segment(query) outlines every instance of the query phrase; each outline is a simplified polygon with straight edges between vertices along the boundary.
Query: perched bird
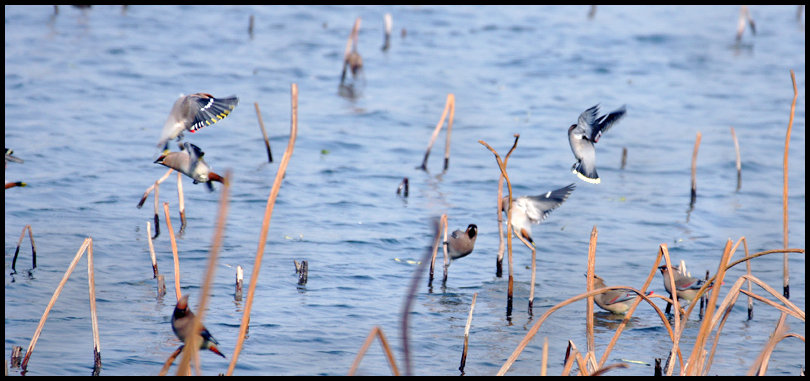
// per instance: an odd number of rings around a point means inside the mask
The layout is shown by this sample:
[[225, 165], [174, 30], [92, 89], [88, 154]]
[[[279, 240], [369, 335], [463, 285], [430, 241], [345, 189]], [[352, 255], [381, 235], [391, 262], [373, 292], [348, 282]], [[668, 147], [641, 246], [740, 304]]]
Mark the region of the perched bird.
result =
[[[610, 291], [600, 294], [594, 296], [594, 301], [598, 306], [607, 311], [617, 314], [623, 314], [631, 307], [632, 301], [637, 295], [635, 292], [624, 290], [610, 290]], [[602, 278], [594, 274], [594, 287], [595, 289], [608, 287]]]
[[[511, 222], [513, 231], [516, 235], [519, 235], [528, 241], [534, 246], [535, 244], [531, 236], [531, 223], [538, 224], [544, 220], [550, 212], [558, 207], [565, 201], [575, 188], [575, 184], [572, 183], [564, 187], [536, 196], [522, 196], [512, 200], [512, 205], [514, 208], [512, 212]], [[504, 197], [502, 203], [505, 206], [508, 202], [508, 197]]]
[[469, 224], [465, 232], [460, 230], [461, 229], [454, 230], [446, 243], [448, 246], [448, 253], [452, 261], [468, 255], [473, 251], [475, 242], [477, 237], [477, 225], [473, 224]]
[[[184, 295], [177, 303], [172, 316], [171, 322], [173, 331], [178, 338], [185, 343], [186, 338], [192, 328], [194, 316], [188, 305], [188, 295]], [[219, 351], [217, 347], [218, 342], [214, 339], [206, 328], [201, 325], [200, 334], [202, 338], [200, 345], [200, 349], [208, 349], [226, 359], [226, 356]]]
[[199, 147], [185, 141], [183, 144], [179, 144], [181, 151], [162, 154], [155, 162], [178, 171], [192, 178], [194, 183], [205, 182], [211, 192], [214, 190], [212, 182], [216, 181], [224, 184], [225, 179], [211, 170], [208, 164], [203, 159], [204, 153]]
[[[679, 266], [673, 264], [672, 268], [674, 281], [677, 292], [677, 296], [682, 299], [686, 300], [691, 303], [691, 301], [695, 299], [697, 292], [704, 284], [704, 280], [684, 275], [679, 270]], [[672, 295], [667, 267], [664, 265], [658, 267], [663, 277], [664, 286], [667, 292]]]
[[183, 132], [187, 130], [193, 133], [201, 128], [215, 123], [228, 116], [238, 103], [238, 97], [234, 96], [223, 98], [216, 98], [207, 93], [197, 93], [179, 97], [174, 104], [166, 121], [157, 146], [162, 147], [164, 151], [168, 149], [168, 143], [171, 139], [178, 138], [182, 138]]
[[595, 149], [593, 144], [596, 143], [604, 132], [625, 115], [626, 110], [624, 106], [606, 115], [598, 117], [599, 105], [596, 105], [584, 111], [579, 117], [577, 124], [572, 124], [568, 130], [568, 136], [570, 145], [574, 155], [577, 160], [572, 167], [572, 172], [585, 181], [591, 183], [596, 184], [600, 183], [600, 179], [597, 173], [595, 163]]

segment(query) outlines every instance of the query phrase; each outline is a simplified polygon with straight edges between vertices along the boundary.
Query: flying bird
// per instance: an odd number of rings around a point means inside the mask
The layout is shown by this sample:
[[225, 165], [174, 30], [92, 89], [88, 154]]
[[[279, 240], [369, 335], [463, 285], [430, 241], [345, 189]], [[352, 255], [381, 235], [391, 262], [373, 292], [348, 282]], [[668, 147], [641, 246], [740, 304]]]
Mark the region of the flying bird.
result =
[[188, 95], [181, 95], [175, 102], [165, 123], [157, 147], [162, 147], [164, 151], [168, 149], [168, 142], [172, 139], [176, 138], [181, 139], [185, 130], [193, 133], [204, 127], [215, 123], [227, 117], [236, 106], [239, 100], [237, 96], [232, 96], [225, 98], [216, 98], [212, 95], [207, 93], [197, 93]]
[[[535, 196], [523, 196], [513, 199], [511, 207], [513, 207], [511, 221], [513, 232], [527, 240], [533, 245], [535, 244], [531, 236], [531, 223], [539, 224], [547, 217], [550, 212], [560, 206], [569, 196], [575, 188], [575, 184], [572, 183], [564, 187]], [[502, 203], [505, 206], [508, 202], [508, 197], [504, 197]]]
[[210, 191], [214, 190], [212, 182], [216, 181], [224, 184], [225, 179], [211, 170], [209, 166], [203, 159], [204, 153], [200, 148], [193, 144], [186, 142], [179, 144], [181, 151], [164, 153], [154, 162], [178, 171], [188, 176], [193, 179], [194, 184], [201, 183], [205, 183]]
[[598, 117], [599, 105], [597, 104], [581, 113], [576, 124], [572, 124], [568, 130], [568, 137], [571, 148], [574, 155], [577, 160], [572, 167], [572, 172], [585, 181], [590, 183], [597, 184], [601, 181], [596, 170], [594, 144], [598, 142], [602, 134], [625, 115], [626, 110], [624, 106], [606, 115]]

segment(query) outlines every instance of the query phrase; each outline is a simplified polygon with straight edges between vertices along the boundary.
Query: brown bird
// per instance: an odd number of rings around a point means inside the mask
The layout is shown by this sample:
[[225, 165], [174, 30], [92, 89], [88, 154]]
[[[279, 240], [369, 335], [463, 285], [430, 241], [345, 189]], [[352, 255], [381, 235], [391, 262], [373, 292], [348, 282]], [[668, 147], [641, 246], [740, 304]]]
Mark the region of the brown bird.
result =
[[197, 146], [187, 142], [180, 144], [181, 151], [162, 154], [155, 162], [178, 171], [188, 176], [193, 179], [194, 184], [201, 182], [205, 183], [210, 191], [214, 190], [212, 182], [216, 181], [224, 184], [225, 179], [211, 170], [208, 164], [203, 160], [204, 152]]
[[[610, 290], [610, 291], [600, 294], [594, 296], [594, 301], [598, 306], [607, 311], [617, 314], [623, 314], [630, 308], [632, 301], [637, 295], [635, 292], [624, 290]], [[602, 278], [594, 274], [594, 287], [595, 289], [608, 287]]]
[[[188, 295], [184, 295], [177, 303], [173, 313], [171, 322], [173, 331], [178, 338], [185, 343], [186, 338], [191, 330], [194, 317], [193, 313], [188, 306]], [[216, 341], [205, 327], [201, 325], [200, 333], [201, 337], [200, 349], [207, 349], [225, 358], [225, 355], [220, 352], [217, 347], [218, 342]]]
[[[672, 267], [675, 286], [679, 298], [686, 300], [691, 303], [691, 301], [695, 299], [698, 290], [702, 287], [705, 282], [702, 280], [697, 278], [684, 275], [679, 271], [679, 266], [673, 265]], [[667, 292], [672, 295], [668, 273], [667, 266], [663, 265], [658, 267], [663, 277], [664, 286]]]
[[465, 232], [460, 230], [461, 229], [454, 230], [446, 243], [448, 246], [448, 250], [451, 260], [455, 260], [468, 255], [473, 251], [475, 242], [477, 237], [477, 225], [473, 224], [469, 224]]

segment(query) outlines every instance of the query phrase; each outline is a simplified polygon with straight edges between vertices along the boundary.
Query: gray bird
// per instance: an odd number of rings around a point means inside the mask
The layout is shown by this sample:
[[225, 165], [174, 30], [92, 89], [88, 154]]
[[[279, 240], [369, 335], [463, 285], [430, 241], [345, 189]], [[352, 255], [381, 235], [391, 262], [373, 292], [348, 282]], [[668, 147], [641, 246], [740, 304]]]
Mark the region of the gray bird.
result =
[[454, 230], [446, 243], [448, 246], [448, 253], [452, 261], [468, 255], [473, 251], [475, 242], [477, 237], [477, 225], [473, 224], [469, 224], [465, 232], [460, 230], [461, 229]]
[[[691, 303], [691, 301], [695, 299], [698, 290], [702, 287], [705, 282], [703, 280], [681, 274], [679, 267], [680, 266], [674, 265], [672, 267], [675, 286], [679, 298], [686, 300]], [[662, 274], [664, 286], [667, 292], [672, 295], [668, 273], [666, 265], [658, 267]]]
[[214, 190], [212, 182], [216, 181], [224, 184], [225, 179], [211, 170], [208, 164], [203, 159], [204, 153], [199, 147], [185, 141], [183, 144], [179, 144], [181, 151], [162, 154], [155, 162], [178, 171], [188, 176], [193, 179], [194, 184], [201, 183], [205, 183], [210, 191]]
[[184, 130], [194, 133], [201, 128], [215, 123], [223, 119], [228, 116], [238, 103], [238, 98], [235, 96], [224, 98], [216, 98], [207, 93], [198, 93], [179, 97], [174, 104], [166, 121], [157, 146], [162, 147], [164, 151], [168, 149], [168, 142], [177, 137], [178, 139], [182, 138]]
[[[521, 236], [535, 246], [531, 236], [531, 223], [538, 224], [544, 220], [550, 212], [560, 206], [569, 196], [575, 188], [575, 184], [573, 183], [564, 187], [536, 196], [523, 196], [513, 199], [512, 204], [513, 208], [511, 220], [512, 228], [514, 233]], [[508, 202], [508, 197], [504, 197], [502, 203], [505, 206]]]
[[[631, 302], [636, 296], [635, 292], [624, 290], [611, 290], [604, 293], [600, 294], [594, 296], [594, 302], [601, 308], [607, 311], [617, 314], [623, 314], [631, 307]], [[594, 274], [594, 289], [596, 289], [608, 287], [602, 278]]]
[[[185, 342], [186, 338], [189, 334], [192, 327], [194, 316], [188, 305], [188, 295], [184, 295], [177, 303], [171, 318], [172, 329], [175, 334], [181, 341]], [[225, 358], [227, 357], [219, 351], [217, 347], [218, 343], [204, 326], [201, 325], [200, 332], [201, 339], [200, 344], [200, 349], [207, 349]]]
[[577, 160], [572, 167], [572, 172], [585, 181], [590, 183], [597, 184], [601, 181], [596, 171], [594, 143], [598, 142], [601, 135], [626, 114], [626, 110], [624, 106], [606, 115], [598, 117], [599, 105], [597, 104], [581, 113], [576, 124], [571, 125], [568, 130], [568, 137], [571, 148], [574, 155]]

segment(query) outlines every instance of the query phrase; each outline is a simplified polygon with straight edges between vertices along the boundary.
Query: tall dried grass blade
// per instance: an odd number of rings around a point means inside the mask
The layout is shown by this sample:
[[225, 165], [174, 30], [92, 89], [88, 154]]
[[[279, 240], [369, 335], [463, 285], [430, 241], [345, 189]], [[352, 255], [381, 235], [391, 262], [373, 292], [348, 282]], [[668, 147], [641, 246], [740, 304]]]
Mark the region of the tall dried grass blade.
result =
[[178, 251], [174, 233], [171, 222], [169, 212], [169, 204], [165, 202], [163, 204], [167, 227], [169, 231], [174, 263], [174, 274], [175, 288], [176, 298], [178, 302], [182, 296], [181, 293], [180, 279], [179, 262]]
[[348, 376], [354, 376], [361, 361], [371, 344], [375, 336], [379, 338], [382, 347], [394, 376], [398, 376], [400, 375], [390, 347], [381, 328], [378, 326], [374, 326], [361, 347], [347, 375]]
[[248, 292], [244, 308], [242, 320], [240, 326], [239, 336], [226, 375], [232, 375], [247, 332], [254, 295], [263, 256], [266, 244], [267, 235], [274, 206], [279, 191], [290, 159], [293, 152], [297, 134], [298, 94], [297, 84], [293, 83], [291, 86], [291, 126], [289, 142], [281, 161], [268, 199], [262, 224], [258, 246]]
[[[792, 102], [789, 123], [786, 135], [784, 155], [783, 190], [783, 238], [784, 248], [788, 248], [788, 159], [790, 139], [795, 111], [798, 94], [795, 75], [792, 69], [790, 71], [794, 94]], [[783, 256], [783, 293], [786, 298], [789, 298], [789, 276], [788, 257], [786, 253]]]

